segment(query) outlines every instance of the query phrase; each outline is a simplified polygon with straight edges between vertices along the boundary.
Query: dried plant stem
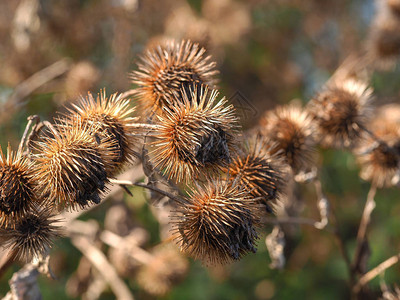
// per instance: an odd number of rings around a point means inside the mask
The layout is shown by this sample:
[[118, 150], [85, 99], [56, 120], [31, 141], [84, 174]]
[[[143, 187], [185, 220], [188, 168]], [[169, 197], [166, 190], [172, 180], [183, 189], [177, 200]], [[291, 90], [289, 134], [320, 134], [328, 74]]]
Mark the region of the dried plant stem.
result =
[[153, 186], [140, 182], [134, 182], [126, 180], [118, 180], [110, 179], [110, 182], [116, 184], [123, 186], [131, 185], [136, 186], [142, 187], [159, 193], [170, 198], [171, 199], [178, 201], [180, 201], [182, 200], [178, 197], [172, 194]]
[[60, 139], [60, 136], [58, 132], [50, 122], [46, 121], [42, 121], [43, 125], [47, 127], [56, 138]]
[[318, 200], [318, 207], [320, 215], [321, 220], [313, 225], [319, 229], [323, 229], [324, 228], [328, 225], [329, 205], [328, 199], [325, 196], [322, 190], [322, 186], [320, 181], [316, 178], [315, 177], [314, 182], [314, 183]]
[[106, 244], [112, 247], [117, 249], [121, 249], [128, 255], [135, 260], [142, 264], [147, 264], [151, 261], [153, 257], [150, 253], [138, 246], [131, 243], [127, 244], [124, 238], [104, 229], [100, 235], [100, 240]]
[[71, 237], [72, 244], [85, 256], [98, 271], [109, 284], [117, 299], [122, 300], [133, 300], [134, 298], [129, 289], [122, 279], [118, 275], [116, 271], [112, 265], [108, 261], [103, 252], [94, 246], [89, 242], [87, 238], [82, 237], [78, 236]]
[[149, 124], [141, 123], [137, 123], [135, 124], [131, 124], [129, 127], [133, 129], [142, 129], [155, 130], [159, 130], [161, 127], [159, 125]]
[[279, 217], [277, 218], [265, 218], [261, 221], [268, 224], [278, 225], [283, 224], [291, 224], [308, 225], [313, 227], [316, 229], [321, 230], [325, 230], [329, 232], [334, 232], [329, 228], [325, 227], [321, 228], [320, 226], [316, 225], [320, 222], [312, 219], [296, 217]]
[[30, 128], [33, 122], [36, 122], [36, 124], [39, 122], [40, 118], [38, 115], [32, 115], [27, 118], [28, 122], [26, 126], [22, 137], [18, 148], [18, 154], [16, 154], [20, 157], [22, 155], [23, 151], [24, 145], [26, 146], [27, 142], [29, 141], [28, 134]]
[[104, 230], [99, 233], [99, 227], [97, 222], [91, 222], [76, 220], [71, 221], [67, 228], [68, 233], [70, 237], [79, 236], [84, 236], [87, 238], [94, 239], [99, 238], [104, 243], [114, 248], [120, 249], [124, 250], [127, 254], [140, 263], [145, 264], [149, 263], [152, 259], [152, 255], [148, 252], [140, 247], [134, 244], [134, 242], [129, 242], [129, 246], [124, 238], [108, 230]]
[[377, 188], [376, 185], [372, 184], [368, 193], [366, 203], [363, 212], [357, 235], [357, 244], [354, 259], [354, 263], [355, 263], [359, 260], [359, 256], [361, 255], [362, 246], [364, 242], [366, 235], [367, 229], [370, 222], [371, 214], [374, 209], [376, 205], [374, 198], [376, 193]]
[[66, 72], [70, 69], [71, 64], [70, 60], [66, 59], [62, 59], [47, 67], [34, 74], [30, 77], [18, 85], [15, 89], [13, 94], [9, 98], [6, 103], [2, 104], [2, 109], [0, 109], [0, 118], [1, 122], [4, 122], [12, 116], [14, 112], [18, 110], [21, 105], [23, 105], [24, 99], [37, 89], [43, 85]]
[[390, 267], [399, 262], [400, 258], [400, 253], [397, 254], [389, 258], [368, 272], [362, 276], [354, 287], [354, 293], [358, 293], [363, 286]]
[[10, 290], [7, 294], [2, 300], [17, 300], [21, 299], [28, 300], [32, 300], [43, 299], [37, 282], [37, 279], [40, 273], [38, 267], [32, 263], [28, 263], [22, 268], [18, 272], [14, 273], [10, 281]]

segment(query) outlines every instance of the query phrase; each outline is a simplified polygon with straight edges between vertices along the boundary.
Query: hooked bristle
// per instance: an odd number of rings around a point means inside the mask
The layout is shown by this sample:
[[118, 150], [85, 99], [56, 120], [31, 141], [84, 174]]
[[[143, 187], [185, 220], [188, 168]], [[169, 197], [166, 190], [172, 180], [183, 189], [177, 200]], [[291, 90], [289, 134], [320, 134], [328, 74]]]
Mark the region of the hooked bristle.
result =
[[[392, 186], [397, 184], [400, 180], [400, 125], [386, 120], [382, 120], [374, 122], [373, 131], [374, 137], [370, 137], [364, 140], [360, 146], [358, 160], [361, 166], [360, 177], [367, 181], [371, 182], [379, 188]], [[380, 139], [377, 142], [376, 138]]]
[[363, 82], [352, 79], [348, 79], [341, 83], [333, 83], [325, 87], [326, 88], [310, 101], [308, 105], [308, 111], [317, 127], [317, 137], [321, 144], [326, 147], [341, 148], [341, 147], [352, 148], [356, 146], [365, 136], [365, 129], [370, 118], [372, 94], [372, 88], [370, 88]]
[[[113, 156], [112, 160], [103, 159], [105, 164], [106, 169], [110, 172], [109, 176], [113, 176], [120, 172], [125, 164], [133, 160], [134, 152], [133, 150], [137, 141], [137, 137], [131, 132], [131, 128], [138, 118], [131, 116], [136, 109], [129, 107], [130, 101], [126, 99], [116, 93], [107, 98], [104, 90], [95, 99], [90, 92], [86, 98], [82, 98], [78, 104], [72, 106], [74, 108], [69, 110], [71, 114], [67, 119], [75, 118], [77, 115], [95, 131], [91, 133], [99, 140], [99, 145], [106, 144], [107, 147], [101, 147], [109, 152], [108, 156]], [[107, 145], [110, 141], [115, 144], [111, 146]]]
[[267, 206], [267, 211], [273, 211], [269, 204], [275, 203], [284, 192], [285, 185], [284, 180], [285, 175], [283, 159], [276, 153], [271, 155], [271, 149], [274, 149], [274, 145], [261, 137], [257, 136], [254, 141], [250, 144], [249, 148], [242, 153], [234, 157], [226, 171], [229, 175], [231, 181], [239, 180], [238, 184], [247, 189], [255, 198], [260, 197], [262, 198], [262, 203]]
[[284, 159], [290, 166], [295, 174], [301, 171], [307, 170], [315, 164], [315, 147], [314, 128], [310, 116], [300, 106], [292, 104], [288, 106], [282, 106], [266, 113], [260, 122], [262, 135], [267, 140], [271, 142], [270, 154], [276, 154]]
[[234, 138], [238, 125], [237, 119], [234, 113], [234, 109], [232, 105], [224, 106], [227, 102], [224, 98], [217, 100], [218, 93], [215, 89], [209, 93], [208, 88], [201, 87], [200, 89], [195, 88], [188, 94], [183, 91], [183, 100], [169, 109], [165, 107], [163, 116], [158, 116], [158, 123], [160, 128], [155, 136], [156, 140], [152, 145], [156, 148], [152, 151], [155, 166], [160, 168], [168, 177], [174, 179], [179, 182], [186, 181], [207, 173], [207, 171], [214, 172], [219, 170], [231, 161], [231, 153], [235, 150]]
[[201, 259], [204, 263], [213, 265], [218, 264], [224, 264], [234, 260], [239, 260], [241, 257], [250, 252], [256, 253], [256, 241], [258, 237], [256, 230], [259, 224], [260, 216], [261, 211], [256, 200], [251, 195], [248, 191], [240, 186], [218, 180], [216, 181], [210, 181], [194, 190], [181, 202], [177, 202], [176, 214], [173, 218], [174, 231], [178, 235], [177, 240], [181, 250], [196, 259]]
[[162, 112], [162, 108], [165, 106], [170, 108], [175, 101], [180, 101], [182, 90], [188, 91], [188, 85], [194, 82], [199, 85], [204, 84], [214, 87], [215, 76], [218, 72], [215, 69], [215, 63], [210, 61], [210, 56], [205, 57], [205, 49], [200, 47], [198, 44], [183, 40], [179, 43], [172, 41], [163, 46], [159, 46], [146, 52], [143, 56], [139, 65], [139, 71], [134, 71], [131, 75], [132, 82], [139, 86], [135, 91], [136, 96], [141, 108], [148, 114]]
[[60, 235], [60, 227], [54, 224], [59, 221], [54, 218], [53, 212], [48, 208], [36, 207], [32, 207], [32, 209], [22, 218], [17, 221], [14, 227], [7, 227], [3, 229], [0, 229], [0, 240], [2, 246], [9, 249], [14, 252], [16, 258], [25, 261], [30, 261], [34, 258], [46, 253], [51, 246], [54, 239]]
[[38, 193], [48, 204], [54, 206], [57, 210], [85, 208], [92, 203], [98, 204], [100, 201], [100, 195], [106, 190], [107, 174], [102, 157], [106, 155], [95, 141], [92, 135], [94, 128], [76, 118], [73, 123], [64, 124], [60, 123], [55, 125], [56, 131], [44, 137], [42, 141], [37, 142], [37, 147], [38, 153], [35, 157], [36, 165], [36, 177], [38, 184]]
[[10, 145], [7, 146], [7, 155], [5, 156], [0, 146], [0, 226], [11, 226], [25, 216], [37, 199], [34, 192], [35, 187], [35, 183], [32, 170], [32, 164], [28, 159], [21, 157], [20, 153], [14, 154], [11, 149]]

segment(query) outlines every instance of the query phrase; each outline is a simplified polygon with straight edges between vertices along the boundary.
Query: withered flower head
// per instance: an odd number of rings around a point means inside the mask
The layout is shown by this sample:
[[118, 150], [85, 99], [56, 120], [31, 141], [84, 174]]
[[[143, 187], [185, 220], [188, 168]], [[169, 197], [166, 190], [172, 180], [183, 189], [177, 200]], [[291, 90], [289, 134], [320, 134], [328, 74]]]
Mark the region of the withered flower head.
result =
[[199, 45], [188, 40], [178, 43], [174, 41], [147, 51], [143, 56], [139, 65], [139, 71], [134, 71], [131, 76], [133, 82], [139, 86], [135, 91], [136, 95], [141, 107], [146, 113], [161, 112], [161, 108], [165, 106], [170, 107], [173, 102], [180, 99], [181, 90], [187, 90], [187, 85], [193, 82], [214, 86], [214, 77], [217, 73], [214, 62], [210, 62], [210, 56], [205, 57], [205, 49], [199, 47]]
[[173, 218], [173, 223], [181, 250], [196, 259], [200, 259], [207, 264], [224, 264], [233, 260], [237, 260], [249, 252], [256, 252], [256, 248], [255, 244], [258, 237], [256, 229], [259, 223], [260, 209], [257, 202], [248, 191], [240, 186], [218, 180], [206, 182], [207, 184], [197, 187], [197, 189], [192, 191], [188, 197], [180, 203], [177, 203], [176, 214]]
[[163, 116], [158, 116], [158, 123], [160, 128], [156, 136], [156, 141], [152, 144], [155, 148], [152, 152], [154, 164], [166, 173], [168, 178], [172, 178], [179, 182], [183, 180], [187, 181], [207, 171], [215, 171], [230, 162], [231, 154], [235, 147], [234, 142], [234, 133], [236, 132], [238, 125], [233, 106], [231, 105], [225, 107], [226, 102], [225, 98], [217, 100], [218, 92], [215, 90], [209, 92], [207, 87], [195, 88], [189, 93], [183, 92], [183, 100], [169, 109], [165, 107]]
[[400, 18], [392, 17], [387, 14], [383, 14], [381, 18], [377, 18], [373, 24], [370, 32], [369, 37], [367, 44], [367, 53], [369, 58], [374, 65], [380, 69], [389, 69], [395, 65], [396, 61], [400, 56]]
[[360, 177], [367, 181], [370, 181], [378, 187], [378, 188], [391, 186], [398, 183], [400, 174], [400, 125], [392, 122], [385, 122], [385, 120], [380, 120], [380, 122], [374, 122], [373, 133], [381, 142], [372, 137], [365, 139], [359, 149], [360, 154], [358, 160], [361, 165]]
[[187, 258], [182, 255], [176, 247], [177, 246], [168, 244], [157, 246], [153, 252], [152, 250], [152, 257], [148, 263], [142, 266], [137, 275], [138, 284], [148, 293], [155, 296], [162, 296], [169, 292], [172, 288], [183, 280], [189, 269], [189, 264]]
[[41, 141], [37, 142], [37, 147], [38, 153], [35, 157], [36, 165], [36, 170], [35, 174], [38, 185], [38, 192], [45, 201], [59, 210], [84, 208], [92, 203], [100, 203], [100, 194], [106, 190], [105, 184], [108, 182], [107, 174], [102, 157], [107, 156], [93, 139], [91, 126], [75, 118], [75, 122], [64, 124], [60, 123], [56, 125], [54, 131], [46, 136]]
[[32, 164], [26, 158], [22, 157], [19, 152], [16, 156], [11, 150], [11, 146], [8, 145], [6, 157], [3, 152], [0, 146], [0, 225], [10, 226], [21, 219], [32, 206], [35, 201], [37, 200], [34, 193], [34, 182], [32, 170]]
[[59, 220], [54, 218], [54, 215], [49, 208], [43, 208], [36, 206], [31, 209], [26, 215], [15, 223], [15, 227], [7, 227], [3, 229], [0, 229], [0, 241], [2, 246], [10, 249], [15, 252], [16, 258], [26, 261], [29, 261], [38, 256], [45, 253], [51, 246], [53, 239], [60, 235], [60, 227], [54, 224]]
[[275, 146], [266, 140], [258, 136], [250, 144], [249, 148], [242, 153], [235, 156], [226, 171], [232, 180], [238, 180], [239, 185], [246, 189], [256, 198], [261, 197], [263, 202], [266, 206], [268, 211], [272, 211], [270, 204], [277, 201], [284, 192], [284, 163], [282, 158], [277, 154], [271, 154], [271, 150]]
[[105, 158], [106, 169], [111, 169], [109, 176], [112, 176], [119, 172], [125, 163], [131, 161], [134, 154], [133, 150], [136, 141], [135, 136], [132, 132], [131, 128], [138, 118], [131, 117], [134, 109], [129, 106], [130, 102], [126, 99], [122, 99], [122, 95], [114, 94], [107, 98], [104, 89], [96, 99], [89, 93], [86, 98], [82, 98], [78, 104], [74, 105], [70, 111], [71, 115], [69, 119], [79, 116], [93, 130], [92, 134], [98, 139], [100, 145], [107, 144], [111, 141], [114, 144], [110, 147], [103, 147], [106, 151], [110, 152], [108, 156], [114, 157], [108, 164]]
[[333, 147], [337, 148], [344, 147], [354, 147], [365, 135], [365, 129], [368, 123], [371, 109], [372, 89], [368, 87], [365, 83], [352, 79], [348, 79], [341, 83], [333, 83], [329, 85], [321, 92], [309, 102], [308, 107], [309, 113], [312, 117], [317, 127], [318, 138], [322, 144], [327, 147]]
[[311, 118], [300, 106], [294, 104], [287, 106], [282, 106], [266, 113], [260, 121], [261, 129], [261, 133], [267, 140], [271, 142], [271, 154], [275, 153], [284, 158], [295, 173], [306, 170], [314, 164], [315, 150], [314, 129]]

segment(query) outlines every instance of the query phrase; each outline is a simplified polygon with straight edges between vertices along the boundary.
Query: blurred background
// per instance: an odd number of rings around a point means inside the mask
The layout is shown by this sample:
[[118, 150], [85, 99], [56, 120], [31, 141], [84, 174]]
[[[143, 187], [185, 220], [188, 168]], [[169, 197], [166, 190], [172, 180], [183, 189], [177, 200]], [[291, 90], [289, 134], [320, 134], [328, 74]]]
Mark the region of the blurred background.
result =
[[[334, 72], [345, 58], [364, 49], [377, 4], [371, 0], [242, 0], [1, 0], [0, 5], [0, 143], [4, 150], [9, 141], [15, 150], [30, 115], [37, 114], [44, 120], [51, 120], [62, 107], [88, 92], [96, 93], [104, 87], [108, 94], [127, 91], [133, 87], [127, 75], [136, 68], [137, 57], [145, 49], [169, 38], [190, 39], [204, 47], [216, 62], [220, 73], [219, 91], [241, 109], [238, 110], [244, 129], [251, 128], [266, 110], [295, 99], [305, 104]], [[182, 281], [163, 296], [150, 295], [137, 280], [135, 268], [122, 276], [137, 299], [344, 299], [349, 298], [348, 274], [333, 233], [304, 226], [291, 226], [288, 230], [285, 252], [287, 263], [281, 271], [269, 268], [270, 261], [264, 240], [273, 228], [266, 226], [261, 232], [258, 252], [226, 267], [207, 268], [189, 259], [190, 266]], [[369, 185], [357, 177], [359, 170], [352, 155], [346, 152], [322, 149], [320, 163], [323, 188], [336, 212], [341, 234], [349, 252], [354, 251], [356, 234]], [[133, 197], [121, 192], [112, 194], [116, 200], [107, 202], [84, 215], [83, 220], [95, 219], [101, 227], [108, 228], [123, 216], [127, 216], [130, 230], [138, 230], [143, 248], [150, 249], [162, 241], [160, 218], [146, 199], [146, 193], [138, 188], [132, 189]], [[58, 279], [53, 281], [40, 276], [40, 287], [44, 299], [66, 299], [91, 298], [85, 293], [84, 268], [80, 253], [67, 238], [57, 240], [51, 253], [51, 264]], [[377, 191], [377, 208], [373, 214], [370, 235], [371, 256], [367, 267], [372, 268], [400, 250], [400, 213], [399, 190], [394, 188]], [[400, 69], [375, 73], [371, 83], [375, 91], [377, 105], [400, 102]], [[296, 193], [303, 217], [318, 218], [313, 186], [303, 185]], [[387, 285], [400, 284], [400, 266], [396, 265], [385, 272]], [[0, 280], [0, 295], [5, 295], [9, 289], [7, 281], [21, 266], [16, 263]], [[114, 294], [105, 286], [97, 299], [115, 299]], [[378, 298], [381, 294], [378, 279], [371, 282], [372, 293]], [[123, 260], [109, 257], [116, 264]], [[110, 250], [105, 247], [104, 252], [111, 257]], [[114, 229], [122, 235], [123, 229]]]

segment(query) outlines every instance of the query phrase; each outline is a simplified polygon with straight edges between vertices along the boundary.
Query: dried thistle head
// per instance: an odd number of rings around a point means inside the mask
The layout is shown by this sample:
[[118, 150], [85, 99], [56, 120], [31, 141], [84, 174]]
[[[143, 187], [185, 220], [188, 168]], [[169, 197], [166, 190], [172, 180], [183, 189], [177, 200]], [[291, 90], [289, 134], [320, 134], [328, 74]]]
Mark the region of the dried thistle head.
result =
[[336, 148], [345, 147], [354, 147], [365, 135], [365, 129], [368, 123], [371, 111], [372, 89], [363, 82], [352, 79], [348, 79], [340, 83], [333, 83], [325, 87], [326, 88], [310, 101], [308, 105], [308, 111], [317, 127], [317, 137], [323, 146]]
[[367, 43], [367, 54], [370, 60], [377, 68], [386, 70], [389, 69], [395, 65], [396, 61], [400, 56], [400, 18], [391, 15], [387, 13], [382, 13], [380, 17], [376, 18], [370, 31]]
[[36, 146], [38, 154], [35, 157], [36, 164], [35, 177], [38, 183], [38, 193], [49, 205], [53, 206], [59, 210], [84, 208], [92, 203], [99, 203], [101, 194], [106, 190], [107, 176], [107, 172], [104, 165], [103, 157], [107, 157], [107, 152], [103, 152], [92, 136], [93, 129], [87, 124], [76, 118], [75, 121], [67, 124], [59, 123], [54, 127], [56, 131], [46, 136], [40, 141], [38, 141]]
[[295, 173], [306, 170], [314, 164], [315, 150], [314, 129], [311, 118], [300, 106], [293, 104], [286, 106], [281, 106], [273, 110], [266, 113], [260, 121], [261, 129], [261, 133], [267, 140], [271, 142], [271, 146], [270, 153], [283, 157]]
[[195, 88], [188, 93], [184, 92], [182, 100], [169, 109], [165, 107], [163, 116], [158, 116], [158, 123], [160, 128], [156, 136], [156, 140], [153, 144], [152, 159], [156, 167], [158, 167], [170, 178], [174, 179], [179, 182], [186, 181], [198, 176], [206, 171], [215, 172], [231, 161], [231, 153], [235, 150], [234, 138], [238, 125], [237, 118], [234, 113], [233, 105], [225, 106], [226, 102], [225, 98], [217, 100], [218, 92], [215, 90], [209, 92], [207, 87], [199, 89]]
[[22, 218], [37, 200], [34, 192], [35, 184], [32, 171], [32, 164], [26, 158], [21, 157], [20, 153], [14, 154], [11, 149], [11, 145], [8, 145], [6, 157], [4, 154], [0, 146], [0, 226], [11, 226]]
[[231, 181], [238, 180], [238, 184], [249, 191], [254, 198], [262, 197], [262, 203], [266, 205], [267, 211], [272, 211], [270, 204], [276, 202], [284, 191], [285, 184], [284, 179], [285, 176], [283, 159], [276, 154], [271, 154], [271, 150], [275, 147], [269, 143], [264, 139], [258, 136], [250, 144], [249, 148], [242, 153], [235, 156], [226, 171], [229, 174]]
[[373, 133], [381, 142], [372, 137], [366, 138], [360, 146], [358, 160], [361, 166], [360, 177], [367, 181], [370, 181], [378, 187], [386, 187], [394, 185], [398, 183], [400, 174], [400, 124], [389, 122], [385, 122], [385, 120], [380, 120], [380, 122], [374, 122], [372, 127], [373, 129]]
[[169, 292], [172, 288], [183, 280], [188, 272], [189, 266], [187, 258], [182, 255], [176, 247], [175, 245], [165, 244], [167, 245], [161, 245], [155, 248], [152, 252], [152, 257], [148, 263], [142, 266], [137, 275], [138, 284], [148, 293], [155, 296], [162, 296]]
[[60, 235], [60, 228], [56, 224], [58, 220], [54, 218], [54, 215], [50, 209], [37, 206], [31, 208], [31, 210], [25, 214], [24, 218], [19, 219], [15, 224], [15, 227], [7, 227], [0, 230], [0, 242], [3, 247], [12, 249], [10, 250], [15, 252], [16, 258], [25, 261], [29, 261], [38, 256], [44, 254], [51, 247], [53, 239]]
[[218, 180], [210, 181], [194, 190], [192, 190], [187, 198], [177, 203], [176, 214], [173, 219], [173, 223], [181, 250], [196, 259], [200, 259], [207, 264], [224, 264], [234, 260], [239, 260], [241, 257], [250, 252], [256, 253], [256, 247], [255, 243], [258, 238], [256, 228], [259, 224], [259, 218], [261, 211], [257, 202], [251, 194], [247, 190], [240, 186]]
[[141, 107], [146, 113], [161, 112], [162, 107], [166, 106], [169, 107], [176, 101], [181, 99], [182, 90], [188, 90], [188, 84], [195, 82], [200, 85], [205, 84], [210, 86], [214, 86], [214, 77], [217, 73], [214, 62], [210, 62], [210, 56], [205, 57], [205, 49], [200, 47], [198, 44], [183, 40], [179, 43], [174, 41], [170, 42], [147, 51], [143, 56], [139, 65], [139, 71], [134, 71], [131, 75], [132, 82], [140, 86], [134, 91]]
[[[78, 117], [82, 119], [84, 123], [87, 123], [89, 128], [93, 129], [92, 135], [97, 139], [100, 145], [105, 144], [104, 150], [109, 152], [108, 157], [113, 157], [105, 167], [110, 170], [109, 176], [113, 176], [121, 170], [124, 164], [132, 160], [134, 155], [133, 149], [137, 140], [132, 132], [131, 127], [138, 119], [132, 116], [134, 109], [129, 107], [130, 101], [115, 93], [108, 98], [106, 96], [105, 89], [95, 99], [90, 92], [86, 98], [82, 98], [78, 104], [74, 105], [70, 112], [69, 120]], [[108, 163], [107, 158], [103, 162]], [[110, 148], [109, 142], [113, 143]]]

